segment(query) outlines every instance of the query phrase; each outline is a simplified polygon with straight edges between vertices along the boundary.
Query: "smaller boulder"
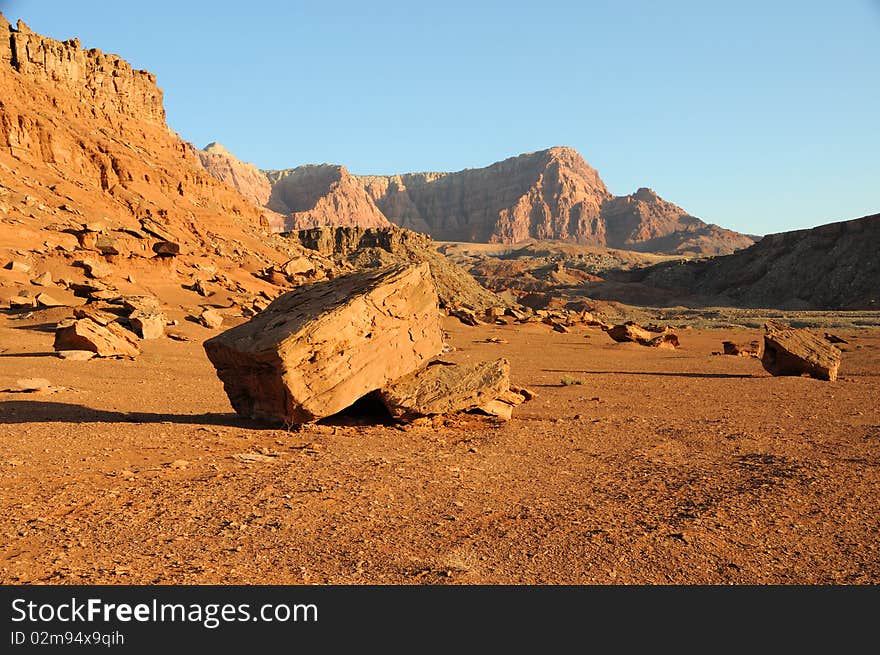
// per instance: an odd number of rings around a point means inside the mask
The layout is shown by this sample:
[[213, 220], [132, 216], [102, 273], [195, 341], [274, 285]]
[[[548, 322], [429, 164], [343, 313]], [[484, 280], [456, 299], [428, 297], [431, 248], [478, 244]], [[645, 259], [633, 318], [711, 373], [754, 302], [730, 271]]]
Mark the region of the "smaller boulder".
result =
[[140, 352], [136, 337], [130, 332], [117, 323], [110, 323], [103, 326], [88, 318], [61, 322], [56, 329], [54, 347], [55, 351], [84, 350], [93, 352], [100, 357], [126, 357], [135, 358]]
[[140, 311], [134, 311], [129, 317], [129, 321], [132, 328], [139, 337], [146, 340], [160, 338], [164, 335], [166, 318], [163, 314], [157, 314]]
[[222, 326], [223, 322], [223, 316], [214, 310], [213, 309], [205, 308], [198, 317], [197, 321], [205, 327], [212, 329], [216, 329]]

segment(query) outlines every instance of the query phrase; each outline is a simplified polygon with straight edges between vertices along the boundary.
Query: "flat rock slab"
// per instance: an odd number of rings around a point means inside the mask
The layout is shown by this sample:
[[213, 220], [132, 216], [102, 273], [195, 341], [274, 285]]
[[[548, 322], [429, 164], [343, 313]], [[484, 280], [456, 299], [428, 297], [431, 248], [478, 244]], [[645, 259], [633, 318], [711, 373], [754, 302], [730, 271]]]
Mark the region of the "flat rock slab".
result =
[[84, 350], [93, 352], [100, 357], [137, 357], [140, 351], [135, 335], [116, 323], [101, 325], [89, 318], [85, 318], [64, 323], [58, 325], [55, 333], [54, 350], [59, 351]]
[[237, 414], [258, 420], [296, 424], [312, 422], [345, 409], [359, 399], [426, 365], [443, 347], [438, 298], [427, 264], [369, 270], [340, 277], [330, 281], [303, 286], [279, 297], [253, 319], [206, 341], [203, 346], [216, 371]]
[[807, 330], [794, 328], [775, 322], [769, 321], [765, 325], [764, 350], [761, 360], [763, 367], [773, 376], [793, 376], [808, 375], [814, 378], [829, 381], [836, 380], [841, 359], [841, 351], [826, 340]]
[[455, 364], [435, 363], [395, 381], [378, 392], [378, 396], [393, 417], [400, 419], [411, 419], [416, 417], [459, 412], [484, 407], [510, 391], [510, 366], [506, 358], [498, 360], [473, 364]]

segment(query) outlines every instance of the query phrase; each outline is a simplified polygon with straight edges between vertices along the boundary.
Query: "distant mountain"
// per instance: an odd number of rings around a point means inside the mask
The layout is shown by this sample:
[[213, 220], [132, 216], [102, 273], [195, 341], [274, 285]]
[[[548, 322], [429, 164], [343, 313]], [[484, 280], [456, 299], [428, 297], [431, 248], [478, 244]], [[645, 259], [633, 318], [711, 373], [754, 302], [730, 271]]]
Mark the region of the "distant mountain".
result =
[[[880, 309], [880, 213], [857, 219], [827, 224], [811, 229], [787, 232], [765, 236], [753, 246], [729, 255], [701, 261], [666, 263], [642, 270], [629, 281], [638, 283], [644, 288], [658, 289], [674, 303], [697, 299], [716, 305], [800, 310], [811, 309]], [[626, 296], [617, 296], [621, 300], [627, 301]]]
[[196, 151], [204, 168], [213, 176], [233, 187], [242, 195], [258, 206], [265, 206], [268, 202], [272, 186], [264, 173], [254, 165], [240, 161], [221, 144], [213, 141], [203, 149]]
[[430, 234], [437, 240], [500, 243], [516, 243], [530, 239], [555, 240], [647, 252], [711, 255], [731, 252], [754, 243], [749, 237], [705, 223], [647, 189], [640, 189], [631, 196], [613, 197], [596, 171], [572, 148], [556, 147], [545, 150], [513, 157], [485, 168], [464, 170], [456, 173], [420, 173], [390, 176], [364, 176], [360, 178], [378, 206], [393, 223]]
[[[263, 172], [271, 187], [268, 199], [260, 204], [286, 217], [285, 230], [337, 225], [342, 226], [379, 227], [390, 224], [429, 234], [436, 240], [496, 243], [517, 243], [530, 239], [553, 240], [639, 251], [692, 255], [713, 255], [729, 253], [754, 243], [751, 237], [708, 224], [644, 188], [629, 196], [614, 197], [597, 174], [573, 148], [556, 147], [521, 155], [478, 169], [468, 169], [453, 173], [412, 173], [388, 176], [352, 176], [344, 166], [326, 164]], [[256, 199], [265, 198], [264, 186], [253, 183], [251, 170], [227, 161], [230, 156], [224, 149], [220, 166], [217, 153], [202, 158], [208, 171], [253, 198], [252, 189], [260, 189]]]
[[391, 225], [365, 191], [363, 185], [342, 166], [334, 165], [309, 165], [285, 170], [265, 172], [271, 186], [271, 194], [266, 205], [270, 209], [285, 216], [285, 231], [306, 229], [323, 226], [385, 227]]
[[716, 255], [729, 253], [752, 245], [756, 238], [706, 223], [691, 215], [681, 208], [661, 198], [649, 188], [640, 188], [634, 194], [613, 198], [605, 202], [601, 212], [606, 228], [606, 245], [617, 249], [674, 254]]

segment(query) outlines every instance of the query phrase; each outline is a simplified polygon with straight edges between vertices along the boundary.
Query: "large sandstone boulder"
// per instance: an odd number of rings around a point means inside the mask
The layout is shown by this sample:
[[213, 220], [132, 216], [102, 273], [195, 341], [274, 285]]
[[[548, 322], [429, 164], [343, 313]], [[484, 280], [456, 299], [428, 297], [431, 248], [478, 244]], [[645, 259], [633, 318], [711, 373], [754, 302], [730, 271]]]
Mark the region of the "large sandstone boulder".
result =
[[765, 326], [764, 349], [761, 361], [764, 368], [774, 376], [793, 376], [808, 375], [814, 378], [830, 381], [836, 380], [842, 352], [823, 338], [803, 329], [797, 329], [769, 320]]
[[378, 393], [379, 398], [393, 417], [405, 419], [438, 414], [445, 414], [482, 408], [510, 391], [510, 366], [506, 358], [475, 364], [449, 364], [438, 362], [395, 381]]
[[204, 347], [237, 413], [254, 419], [295, 424], [314, 421], [341, 411], [365, 395], [420, 368], [442, 351], [443, 343], [437, 294], [426, 263], [355, 273], [326, 282], [303, 286], [276, 299], [253, 319], [206, 341]]

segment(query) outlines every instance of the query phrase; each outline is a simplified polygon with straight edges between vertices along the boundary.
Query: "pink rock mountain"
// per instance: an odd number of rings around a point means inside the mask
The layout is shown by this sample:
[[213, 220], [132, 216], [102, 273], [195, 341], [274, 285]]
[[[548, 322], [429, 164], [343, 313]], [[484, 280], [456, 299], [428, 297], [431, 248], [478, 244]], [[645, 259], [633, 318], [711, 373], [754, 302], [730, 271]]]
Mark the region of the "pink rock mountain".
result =
[[726, 254], [753, 244], [753, 238], [702, 221], [644, 187], [630, 196], [613, 197], [594, 169], [572, 148], [558, 147], [525, 154], [481, 168], [449, 173], [414, 173], [386, 176], [353, 176], [343, 166], [323, 164], [264, 173], [272, 188], [264, 207], [285, 216], [286, 231], [329, 225], [379, 227], [391, 224], [431, 235], [435, 240], [500, 243], [516, 243], [531, 239], [563, 241], [637, 251], [705, 255]]

